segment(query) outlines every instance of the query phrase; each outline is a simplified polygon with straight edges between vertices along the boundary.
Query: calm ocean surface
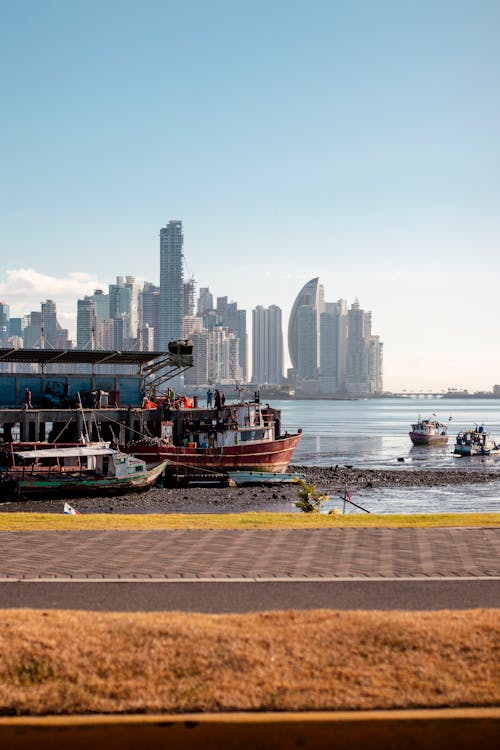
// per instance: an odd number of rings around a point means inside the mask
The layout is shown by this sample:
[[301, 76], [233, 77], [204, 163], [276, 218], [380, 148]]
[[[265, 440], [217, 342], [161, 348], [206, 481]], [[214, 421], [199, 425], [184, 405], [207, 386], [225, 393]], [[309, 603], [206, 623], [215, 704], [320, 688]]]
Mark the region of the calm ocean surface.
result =
[[[500, 511], [500, 455], [489, 457], [458, 457], [453, 455], [453, 446], [457, 432], [477, 424], [483, 424], [492, 437], [500, 441], [500, 399], [444, 399], [423, 397], [388, 399], [341, 401], [272, 401], [272, 405], [282, 411], [282, 428], [293, 432], [300, 426], [303, 431], [303, 439], [293, 458], [294, 465], [328, 466], [345, 465], [374, 469], [445, 469], [475, 470], [498, 473], [499, 481], [483, 485], [473, 484], [445, 487], [386, 489], [359, 492], [352, 499], [373, 512], [383, 513]], [[411, 424], [420, 417], [429, 419], [434, 413], [440, 422], [447, 422], [451, 416], [448, 445], [444, 447], [413, 447], [408, 434]], [[335, 498], [324, 509], [342, 508], [342, 503]]]

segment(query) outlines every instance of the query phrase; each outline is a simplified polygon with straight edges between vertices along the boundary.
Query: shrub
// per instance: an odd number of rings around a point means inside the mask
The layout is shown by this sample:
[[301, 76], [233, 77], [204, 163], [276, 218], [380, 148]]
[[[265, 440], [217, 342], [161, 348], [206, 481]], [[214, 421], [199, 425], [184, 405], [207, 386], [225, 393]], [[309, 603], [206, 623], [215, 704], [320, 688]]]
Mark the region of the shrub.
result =
[[312, 512], [319, 513], [322, 503], [329, 499], [328, 495], [318, 492], [314, 485], [309, 485], [302, 479], [297, 478], [295, 481], [300, 484], [300, 488], [297, 493], [298, 499], [295, 504], [297, 508], [306, 513]]

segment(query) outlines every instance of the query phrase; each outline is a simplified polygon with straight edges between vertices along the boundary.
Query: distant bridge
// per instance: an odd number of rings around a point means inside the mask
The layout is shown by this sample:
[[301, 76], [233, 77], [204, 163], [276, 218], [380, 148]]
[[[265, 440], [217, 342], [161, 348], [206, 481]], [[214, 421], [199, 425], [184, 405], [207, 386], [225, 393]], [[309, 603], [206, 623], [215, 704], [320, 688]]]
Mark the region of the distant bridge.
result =
[[[443, 392], [425, 392], [415, 391], [413, 392], [407, 391], [403, 392], [394, 392], [383, 394], [387, 397], [404, 398], [439, 398], [448, 397], [448, 394]], [[456, 394], [458, 397], [464, 394]]]

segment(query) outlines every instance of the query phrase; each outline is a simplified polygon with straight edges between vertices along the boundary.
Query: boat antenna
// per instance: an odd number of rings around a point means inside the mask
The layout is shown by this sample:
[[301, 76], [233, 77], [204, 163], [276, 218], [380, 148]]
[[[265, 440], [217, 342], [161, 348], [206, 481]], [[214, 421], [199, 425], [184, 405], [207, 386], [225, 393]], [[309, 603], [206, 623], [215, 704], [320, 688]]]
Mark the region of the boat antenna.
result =
[[88, 430], [88, 426], [86, 421], [82, 403], [80, 392], [78, 390], [77, 395], [77, 397], [79, 408], [81, 412], [83, 424], [84, 426], [85, 434], [84, 438], [86, 438], [87, 443], [90, 443], [90, 439]]

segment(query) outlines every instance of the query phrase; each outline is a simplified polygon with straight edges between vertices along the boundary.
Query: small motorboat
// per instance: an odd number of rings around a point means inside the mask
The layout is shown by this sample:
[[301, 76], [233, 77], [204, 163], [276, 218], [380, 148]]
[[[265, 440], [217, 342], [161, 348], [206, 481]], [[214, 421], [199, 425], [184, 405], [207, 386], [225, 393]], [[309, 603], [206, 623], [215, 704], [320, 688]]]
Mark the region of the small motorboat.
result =
[[500, 453], [500, 445], [491, 437], [490, 433], [486, 431], [483, 425], [477, 426], [470, 429], [459, 432], [456, 438], [454, 449], [454, 454], [462, 456], [474, 456], [476, 455], [487, 456]]

